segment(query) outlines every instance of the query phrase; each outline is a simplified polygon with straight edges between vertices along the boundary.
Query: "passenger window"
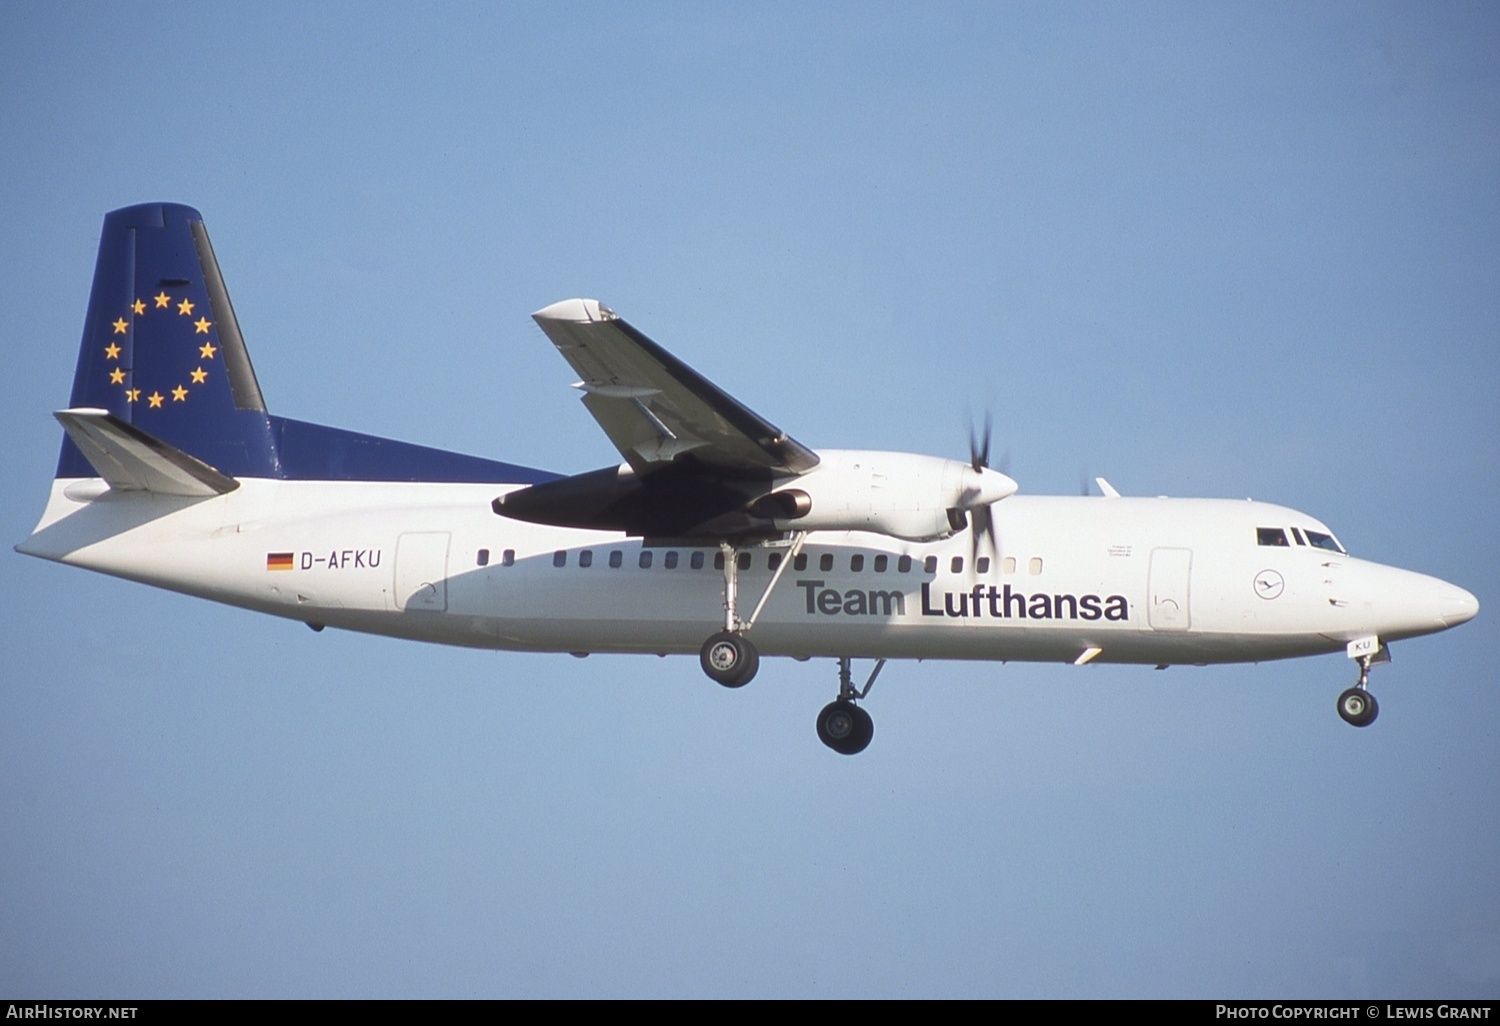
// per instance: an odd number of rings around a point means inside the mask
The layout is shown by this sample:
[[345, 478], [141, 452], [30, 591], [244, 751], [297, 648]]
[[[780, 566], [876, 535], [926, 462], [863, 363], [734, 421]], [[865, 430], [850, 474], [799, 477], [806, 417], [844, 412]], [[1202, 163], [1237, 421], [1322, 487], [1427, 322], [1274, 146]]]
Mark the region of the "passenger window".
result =
[[480, 548], [477, 554], [477, 565], [482, 567], [488, 565], [490, 558], [490, 551], [486, 548]]
[[794, 570], [799, 571], [805, 571], [807, 567], [808, 557], [806, 553], [800, 553], [794, 558], [793, 565]]
[[1031, 575], [1041, 575], [1043, 567], [1043, 560], [1039, 557], [1031, 557], [1029, 561], [1028, 572]]
[[937, 571], [938, 560], [936, 556], [926, 556], [923, 564], [924, 572], [928, 574], [935, 574]]
[[991, 561], [989, 557], [979, 557], [976, 562], [976, 572], [982, 576], [990, 572]]
[[650, 550], [643, 549], [639, 556], [638, 564], [641, 569], [648, 569], [652, 567], [654, 553]]
[[623, 557], [620, 550], [612, 550], [609, 555], [608, 560], [608, 564], [610, 568], [617, 569], [621, 567], [623, 562]]
[[911, 571], [913, 562], [909, 555], [904, 554], [898, 557], [897, 566], [898, 572], [903, 573], [908, 573]]
[[821, 571], [827, 572], [832, 570], [833, 566], [834, 558], [831, 553], [825, 553], [820, 556], [819, 566]]
[[553, 562], [553, 566], [557, 568], [565, 567], [567, 560], [567, 554], [565, 550], [559, 550], [554, 552]]
[[578, 565], [581, 568], [589, 568], [592, 564], [593, 554], [591, 550], [586, 549], [579, 552]]
[[1318, 531], [1307, 530], [1306, 535], [1311, 546], [1345, 555], [1346, 553], [1342, 546], [1330, 535]]
[[874, 557], [872, 567], [874, 572], [881, 573], [886, 572], [888, 565], [888, 557], [883, 554]]
[[1257, 542], [1258, 546], [1290, 547], [1284, 529], [1262, 527], [1257, 529]]
[[864, 556], [861, 554], [855, 554], [850, 556], [850, 570], [853, 572], [862, 572], [864, 567]]
[[746, 570], [750, 569], [753, 555], [749, 552], [741, 552], [737, 554], [737, 566], [739, 570]]
[[664, 557], [664, 567], [669, 570], [674, 569], [678, 566], [679, 558], [679, 553], [675, 550], [669, 550]]
[[714, 569], [721, 571], [725, 569], [725, 560], [724, 553], [721, 551], [715, 554], [713, 562]]
[[773, 552], [768, 555], [767, 564], [767, 570], [774, 572], [779, 568], [783, 560], [783, 554]]
[[515, 549], [505, 549], [502, 555], [502, 566], [509, 567], [514, 565], [515, 561]]
[[690, 557], [690, 568], [694, 570], [701, 570], [705, 564], [705, 554], [701, 551], [693, 551]]
[[963, 570], [964, 561], [962, 556], [956, 556], [952, 558], [950, 565], [950, 572], [956, 574], [960, 574]]
[[1002, 561], [1002, 572], [1007, 575], [1015, 575], [1017, 568], [1017, 562], [1015, 557], [1005, 557]]

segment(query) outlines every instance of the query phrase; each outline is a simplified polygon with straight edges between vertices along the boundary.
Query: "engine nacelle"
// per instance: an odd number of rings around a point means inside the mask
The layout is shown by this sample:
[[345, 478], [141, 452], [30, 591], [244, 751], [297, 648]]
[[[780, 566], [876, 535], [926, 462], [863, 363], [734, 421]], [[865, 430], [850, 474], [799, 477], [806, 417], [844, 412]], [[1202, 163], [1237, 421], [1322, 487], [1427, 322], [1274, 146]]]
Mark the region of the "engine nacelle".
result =
[[819, 453], [821, 463], [808, 473], [770, 481], [724, 475], [700, 464], [684, 461], [638, 477], [628, 465], [605, 468], [512, 491], [494, 500], [494, 512], [515, 519], [559, 526], [621, 531], [633, 535], [661, 538], [756, 538], [797, 530], [862, 530], [920, 542], [947, 537], [965, 528], [967, 511], [1001, 500], [1016, 491], [1015, 481], [995, 471], [937, 457], [892, 452], [831, 450]]
[[1017, 490], [1017, 484], [1007, 476], [988, 468], [977, 470], [963, 462], [924, 455], [883, 451], [819, 450], [820, 464], [808, 473], [778, 482], [778, 487], [755, 503], [754, 512], [768, 516], [778, 530], [866, 530], [912, 541], [928, 541], [948, 537], [962, 529], [966, 521], [962, 512], [1006, 498]]

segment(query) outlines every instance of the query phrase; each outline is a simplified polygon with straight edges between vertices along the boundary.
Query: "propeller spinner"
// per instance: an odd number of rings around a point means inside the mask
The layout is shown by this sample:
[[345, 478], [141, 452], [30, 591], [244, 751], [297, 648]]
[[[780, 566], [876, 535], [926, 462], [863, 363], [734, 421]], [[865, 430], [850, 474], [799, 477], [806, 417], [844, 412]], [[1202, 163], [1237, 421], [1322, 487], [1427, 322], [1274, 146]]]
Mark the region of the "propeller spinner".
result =
[[968, 512], [971, 532], [971, 557], [978, 558], [982, 540], [987, 540], [991, 551], [998, 554], [999, 546], [991, 508], [992, 504], [1014, 494], [1018, 488], [1017, 483], [1007, 475], [991, 468], [989, 464], [992, 430], [992, 416], [986, 412], [982, 435], [976, 434], [972, 422], [969, 431], [970, 469], [964, 474], [964, 485], [958, 506]]

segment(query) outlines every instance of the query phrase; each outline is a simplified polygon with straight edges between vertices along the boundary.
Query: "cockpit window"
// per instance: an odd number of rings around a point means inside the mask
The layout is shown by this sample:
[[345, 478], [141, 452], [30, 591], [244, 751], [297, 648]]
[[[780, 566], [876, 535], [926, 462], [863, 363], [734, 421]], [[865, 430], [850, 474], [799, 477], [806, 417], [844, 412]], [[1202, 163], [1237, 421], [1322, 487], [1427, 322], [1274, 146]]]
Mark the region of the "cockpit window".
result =
[[1289, 543], [1285, 531], [1281, 528], [1262, 527], [1257, 529], [1257, 545], [1262, 546], [1269, 546], [1288, 547]]
[[1328, 534], [1308, 529], [1304, 531], [1309, 543], [1314, 547], [1339, 553], [1347, 554], [1335, 538]]

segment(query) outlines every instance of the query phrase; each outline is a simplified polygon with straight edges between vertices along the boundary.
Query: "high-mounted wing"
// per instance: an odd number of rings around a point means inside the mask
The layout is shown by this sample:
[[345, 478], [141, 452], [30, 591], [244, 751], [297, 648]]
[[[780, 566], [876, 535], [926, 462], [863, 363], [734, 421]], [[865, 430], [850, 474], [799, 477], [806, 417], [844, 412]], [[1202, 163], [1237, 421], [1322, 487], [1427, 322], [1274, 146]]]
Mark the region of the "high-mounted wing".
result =
[[688, 454], [702, 464], [733, 473], [803, 474], [818, 464], [818, 456], [708, 381], [595, 300], [573, 299], [556, 303], [531, 315], [581, 379], [575, 386], [584, 392], [583, 403], [638, 475], [659, 469]]

